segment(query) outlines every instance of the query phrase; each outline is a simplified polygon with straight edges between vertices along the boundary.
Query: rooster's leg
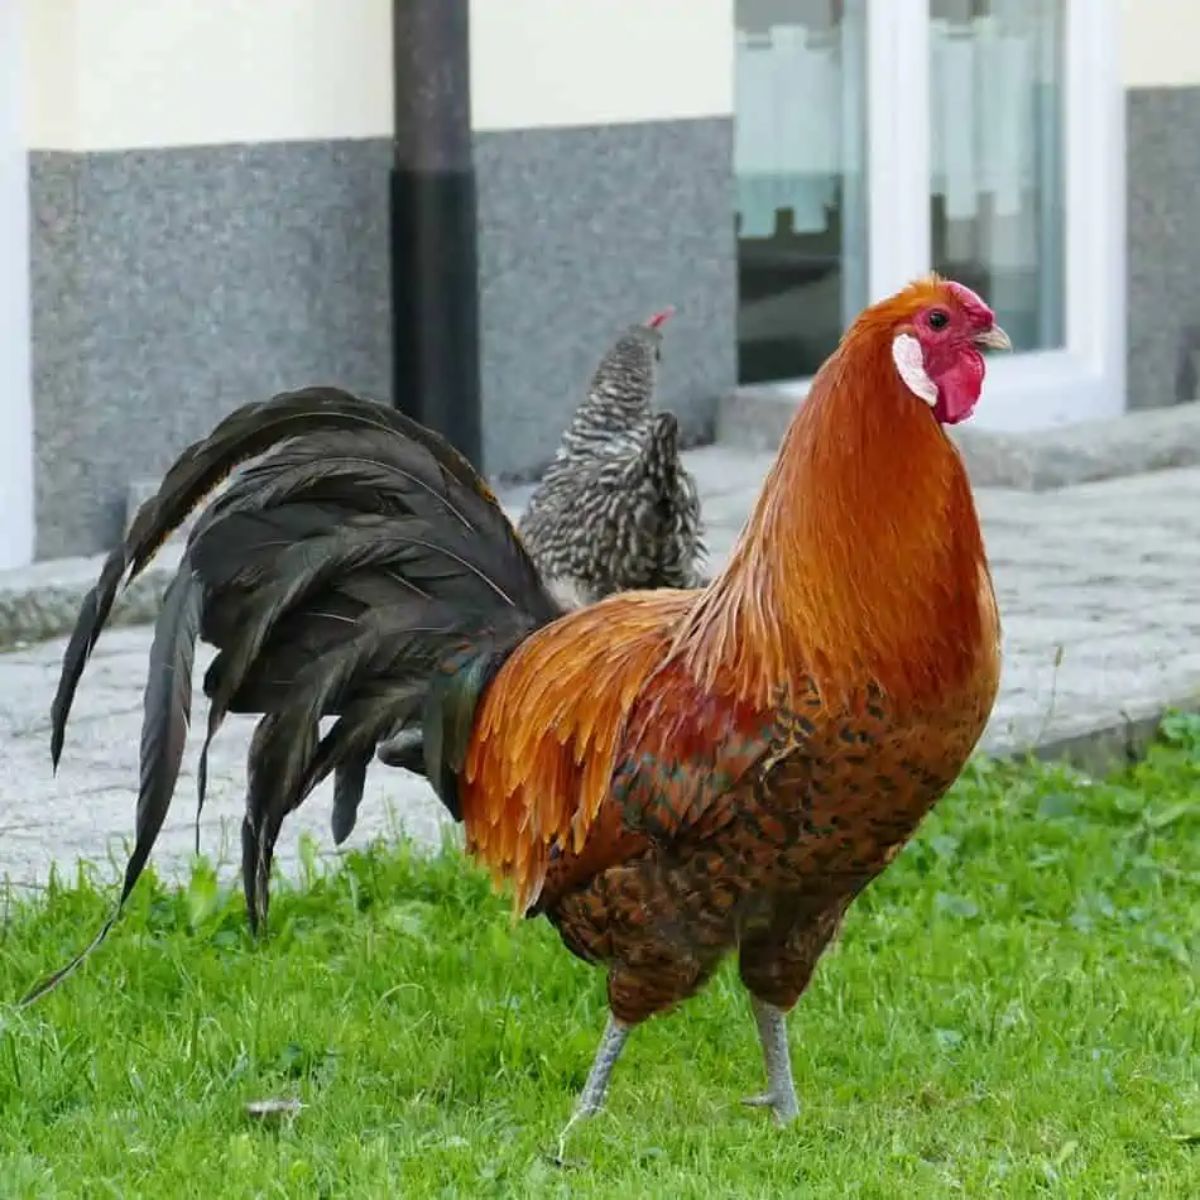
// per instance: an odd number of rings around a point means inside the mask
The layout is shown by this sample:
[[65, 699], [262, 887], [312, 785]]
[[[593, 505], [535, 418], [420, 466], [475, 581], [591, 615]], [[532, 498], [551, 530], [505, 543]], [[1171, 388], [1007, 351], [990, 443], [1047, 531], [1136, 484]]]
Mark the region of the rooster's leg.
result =
[[621, 1021], [610, 1013], [605, 1031], [584, 1087], [571, 1118], [560, 1134], [559, 1143], [559, 1160], [562, 1161], [566, 1138], [573, 1127], [582, 1120], [595, 1114], [602, 1107], [611, 1074], [632, 1028], [630, 1024]]
[[778, 1123], [786, 1124], [798, 1116], [799, 1106], [793, 1081], [786, 1027], [785, 1012], [780, 1008], [752, 997], [752, 1004], [768, 1079], [768, 1090], [763, 1094], [748, 1098], [744, 1101], [748, 1106], [771, 1107]]

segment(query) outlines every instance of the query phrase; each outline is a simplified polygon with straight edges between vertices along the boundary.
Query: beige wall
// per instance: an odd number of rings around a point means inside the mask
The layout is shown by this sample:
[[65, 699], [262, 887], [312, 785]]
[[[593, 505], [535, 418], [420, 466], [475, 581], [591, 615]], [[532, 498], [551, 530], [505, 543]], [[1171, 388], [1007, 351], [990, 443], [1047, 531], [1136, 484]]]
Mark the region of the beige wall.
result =
[[42, 149], [97, 149], [390, 135], [392, 125], [391, 0], [0, 0], [3, 4], [22, 3], [26, 51], [27, 144]]
[[1200, 0], [1122, 0], [1122, 73], [1126, 87], [1200, 86]]
[[[0, 0], [21, 7], [24, 47], [27, 140], [32, 148], [98, 150], [180, 145], [389, 135], [392, 125], [391, 0]], [[732, 110], [733, 0], [471, 0], [472, 104], [474, 127], [484, 130], [626, 122], [729, 114]]]
[[[391, 0], [0, 0], [21, 10], [25, 73], [25, 123], [28, 144], [33, 148], [90, 149], [388, 135], [391, 123]], [[574, 125], [709, 116], [733, 111], [732, 46], [733, 0], [470, 0], [472, 24], [472, 101], [474, 126], [481, 130]], [[1123, 77], [1127, 86], [1200, 86], [1200, 0], [1121, 0]]]
[[733, 0], [471, 0], [473, 126], [481, 130], [619, 123], [727, 115], [733, 108]]

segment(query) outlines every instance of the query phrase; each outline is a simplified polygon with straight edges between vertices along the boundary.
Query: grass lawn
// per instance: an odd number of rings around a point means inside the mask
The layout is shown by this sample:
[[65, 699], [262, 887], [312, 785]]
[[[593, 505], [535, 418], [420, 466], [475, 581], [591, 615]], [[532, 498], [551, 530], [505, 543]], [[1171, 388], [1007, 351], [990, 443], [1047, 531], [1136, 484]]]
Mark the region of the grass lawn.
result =
[[[976, 763], [886, 875], [860, 899], [789, 1024], [803, 1111], [797, 1125], [782, 1131], [737, 1099], [762, 1087], [762, 1069], [746, 998], [730, 968], [685, 1008], [638, 1030], [614, 1076], [608, 1111], [573, 1136], [565, 1170], [547, 1160], [584, 1077], [604, 1020], [602, 975], [573, 959], [542, 920], [511, 926], [507, 904], [452, 850], [429, 861], [396, 846], [348, 858], [336, 874], [313, 869], [303, 889], [278, 889], [269, 942], [256, 947], [245, 932], [239, 896], [220, 890], [202, 863], [184, 892], [145, 881], [107, 943], [81, 972], [31, 1011], [9, 1002], [80, 946], [105, 914], [111, 893], [84, 882], [54, 888], [39, 905], [7, 904], [0, 936], [0, 1197], [223, 1196], [652, 1196], [677, 1197], [1200, 1196], [1200, 722], [1175, 716], [1145, 762], [1102, 783], [1062, 768]], [[304, 1102], [298, 1115], [265, 1121], [246, 1115], [245, 1102], [284, 1096]]]

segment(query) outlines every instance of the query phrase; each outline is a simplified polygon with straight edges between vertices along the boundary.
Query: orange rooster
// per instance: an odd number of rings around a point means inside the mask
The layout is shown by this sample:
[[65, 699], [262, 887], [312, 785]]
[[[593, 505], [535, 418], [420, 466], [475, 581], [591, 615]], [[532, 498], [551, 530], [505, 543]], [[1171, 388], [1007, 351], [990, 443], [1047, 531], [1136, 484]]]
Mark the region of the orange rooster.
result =
[[[283, 819], [326, 774], [335, 772], [335, 833], [349, 832], [375, 743], [403, 732], [420, 738], [409, 765], [423, 771], [466, 832], [468, 850], [514, 888], [517, 911], [547, 916], [573, 953], [607, 967], [610, 1020], [572, 1121], [600, 1108], [612, 1069], [631, 1028], [695, 993], [732, 950], [752, 1000], [768, 1078], [760, 1103], [785, 1122], [798, 1113], [784, 1023], [853, 898], [888, 864], [961, 769], [987, 722], [999, 682], [999, 619], [965, 468], [942, 427], [970, 416], [984, 383], [982, 348], [1009, 345], [986, 303], [964, 286], [930, 277], [862, 313], [816, 377], [726, 568], [703, 590], [626, 593], [567, 615], [554, 603], [485, 485], [450, 448], [398, 414], [322, 388], [243, 408], [180, 459], [107, 564], [69, 645], [54, 713], [55, 761], [76, 684], [123, 574], [134, 575], [223, 473], [258, 454], [198, 521], [158, 623], [147, 690], [137, 842], [124, 885], [127, 896], [147, 858], [175, 788], [189, 711], [192, 648], [198, 634], [221, 650], [206, 678], [210, 738], [227, 710], [264, 713], [252, 742], [243, 838], [245, 887], [252, 921], [265, 918], [271, 853]], [[339, 718], [321, 737], [320, 718]]]

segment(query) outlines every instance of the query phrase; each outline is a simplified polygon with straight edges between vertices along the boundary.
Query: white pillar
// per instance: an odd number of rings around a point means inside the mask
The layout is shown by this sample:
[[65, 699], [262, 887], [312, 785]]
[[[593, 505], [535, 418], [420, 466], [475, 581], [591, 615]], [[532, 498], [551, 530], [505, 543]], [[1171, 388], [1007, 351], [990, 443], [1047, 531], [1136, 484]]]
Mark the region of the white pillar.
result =
[[24, 565], [32, 560], [34, 551], [33, 420], [30, 347], [28, 170], [24, 111], [24, 52], [23, 4], [15, 0], [0, 0], [0, 569]]

